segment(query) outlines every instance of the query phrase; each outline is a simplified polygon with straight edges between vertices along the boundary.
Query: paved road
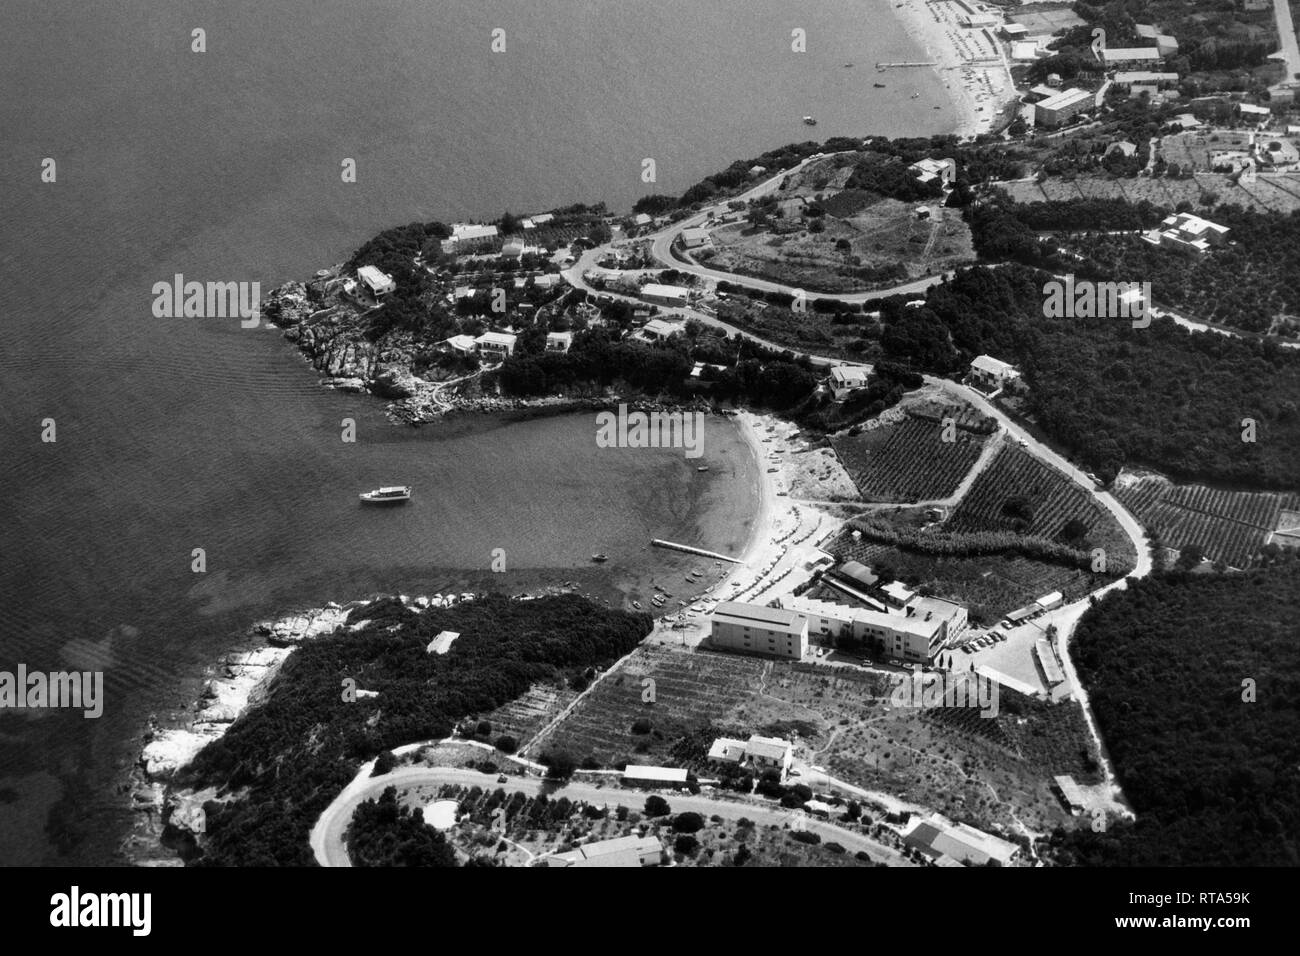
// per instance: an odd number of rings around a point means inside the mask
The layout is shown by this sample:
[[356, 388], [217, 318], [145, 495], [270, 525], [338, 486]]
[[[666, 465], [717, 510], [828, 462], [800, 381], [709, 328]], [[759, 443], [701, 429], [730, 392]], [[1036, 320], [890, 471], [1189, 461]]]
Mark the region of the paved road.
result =
[[[462, 768], [404, 767], [375, 778], [369, 776], [373, 766], [371, 762], [363, 766], [354, 780], [326, 809], [312, 831], [310, 841], [317, 862], [322, 866], [350, 866], [343, 836], [357, 805], [365, 800], [378, 797], [387, 786], [407, 787], [455, 784], [518, 792], [531, 796], [546, 792], [551, 799], [564, 798], [596, 804], [622, 804], [638, 810], [649, 793], [577, 782], [553, 790], [543, 779], [511, 777], [508, 783], [498, 785], [496, 776]], [[728, 820], [737, 820], [744, 817], [762, 825], [791, 823], [794, 817], [791, 811], [755, 800], [724, 800], [706, 796], [672, 793], [664, 795], [674, 812], [695, 811], [707, 817], [716, 815]], [[820, 835], [824, 841], [836, 841], [850, 852], [866, 851], [875, 861], [895, 866], [911, 865], [900, 853], [863, 835], [808, 816], [803, 822], [805, 829]]]
[[1295, 81], [1300, 75], [1300, 46], [1294, 26], [1288, 0], [1274, 0], [1275, 19], [1280, 39], [1281, 51], [1283, 55], [1287, 72], [1286, 81]]

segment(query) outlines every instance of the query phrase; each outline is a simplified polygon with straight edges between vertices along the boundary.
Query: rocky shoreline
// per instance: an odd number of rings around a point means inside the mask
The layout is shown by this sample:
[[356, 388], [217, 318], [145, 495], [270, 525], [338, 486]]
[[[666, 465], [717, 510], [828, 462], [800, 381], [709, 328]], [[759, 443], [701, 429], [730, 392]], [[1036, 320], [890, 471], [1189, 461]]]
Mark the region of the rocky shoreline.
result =
[[[251, 625], [247, 636], [258, 646], [230, 652], [215, 666], [189, 716], [168, 727], [152, 717], [143, 738], [142, 750], [123, 787], [138, 821], [120, 847], [130, 864], [142, 866], [182, 866], [205, 832], [205, 802], [220, 798], [215, 788], [193, 789], [174, 786], [174, 778], [210, 743], [221, 738], [239, 716], [265, 699], [281, 667], [300, 643], [335, 633], [352, 611], [387, 596], [383, 596], [300, 611]], [[395, 595], [404, 604], [416, 610], [450, 606], [479, 597], [472, 592], [457, 594], [422, 596]], [[516, 595], [517, 600], [568, 592], [570, 587], [548, 587], [535, 594]], [[348, 626], [355, 630], [367, 623], [362, 619]]]
[[[415, 426], [439, 421], [453, 414], [484, 413], [507, 416], [514, 421], [573, 412], [611, 410], [623, 402], [640, 411], [669, 410], [709, 411], [712, 405], [703, 399], [687, 404], [664, 404], [647, 395], [613, 395], [580, 397], [560, 395], [525, 399], [461, 392], [457, 388], [479, 377], [477, 373], [459, 378], [431, 379], [414, 374], [416, 356], [431, 346], [411, 333], [388, 333], [382, 346], [364, 339], [361, 320], [367, 314], [338, 303], [320, 308], [313, 307], [306, 282], [292, 281], [269, 292], [263, 312], [266, 321], [282, 331], [321, 376], [322, 386], [350, 393], [368, 393], [387, 401], [386, 414], [391, 423]], [[341, 264], [310, 281], [330, 291], [341, 275]]]

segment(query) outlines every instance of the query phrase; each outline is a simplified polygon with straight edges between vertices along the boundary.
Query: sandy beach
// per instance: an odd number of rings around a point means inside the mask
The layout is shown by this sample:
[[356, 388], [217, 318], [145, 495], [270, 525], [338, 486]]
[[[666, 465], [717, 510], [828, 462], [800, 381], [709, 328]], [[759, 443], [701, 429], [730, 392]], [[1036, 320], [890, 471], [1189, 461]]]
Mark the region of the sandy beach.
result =
[[957, 18], [964, 12], [956, 4], [944, 2], [929, 3], [924, 0], [901, 0], [894, 4], [894, 11], [907, 32], [925, 51], [944, 83], [960, 117], [955, 133], [959, 137], [972, 137], [990, 130], [1000, 115], [999, 110], [1006, 104], [1015, 100], [1015, 89], [1003, 44], [997, 37], [995, 28], [973, 28], [961, 26]]
[[796, 426], [774, 416], [741, 411], [734, 419], [757, 463], [758, 482], [754, 529], [739, 562], [725, 569], [706, 595], [699, 596], [679, 613], [658, 620], [652, 639], [695, 647], [708, 635], [708, 614], [719, 601], [736, 600], [764, 604], [789, 593], [807, 578], [810, 564], [818, 558], [817, 546], [835, 534], [843, 520], [831, 512], [829, 499], [853, 492], [852, 484], [831, 452], [809, 448]]

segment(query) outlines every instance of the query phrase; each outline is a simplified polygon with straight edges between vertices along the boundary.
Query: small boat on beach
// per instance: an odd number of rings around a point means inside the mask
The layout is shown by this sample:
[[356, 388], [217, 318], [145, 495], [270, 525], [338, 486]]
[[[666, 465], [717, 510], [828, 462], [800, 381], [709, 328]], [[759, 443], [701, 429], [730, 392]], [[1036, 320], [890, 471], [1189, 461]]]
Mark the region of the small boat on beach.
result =
[[591, 560], [598, 563], [607, 561], [607, 555], [601, 553], [591, 554]]
[[817, 120], [813, 116], [809, 115], [805, 115], [802, 120], [805, 125], [813, 126], [817, 125]]
[[637, 610], [641, 610], [643, 605], [638, 601], [633, 601], [632, 606]]
[[877, 82], [872, 84], [876, 88], [885, 88], [885, 84]]
[[363, 493], [358, 496], [363, 503], [375, 503], [379, 504], [394, 503], [409, 500], [411, 496], [411, 486], [386, 486]]
[[709, 472], [709, 466], [697, 466], [697, 472]]

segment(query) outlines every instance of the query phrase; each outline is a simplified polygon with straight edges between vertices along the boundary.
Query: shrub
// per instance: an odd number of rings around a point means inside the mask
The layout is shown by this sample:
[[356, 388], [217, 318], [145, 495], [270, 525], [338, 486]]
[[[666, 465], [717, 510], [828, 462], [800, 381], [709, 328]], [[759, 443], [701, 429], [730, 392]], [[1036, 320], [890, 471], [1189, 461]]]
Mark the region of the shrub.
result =
[[660, 817], [669, 815], [671, 811], [668, 802], [662, 797], [658, 795], [652, 795], [647, 798], [644, 808], [645, 817]]
[[822, 838], [817, 834], [810, 831], [800, 831], [791, 831], [790, 837], [798, 842], [813, 845], [819, 844]]
[[674, 848], [677, 853], [688, 855], [693, 853], [699, 848], [699, 841], [693, 836], [689, 834], [682, 834], [676, 837], [674, 844]]
[[495, 748], [506, 754], [511, 754], [515, 753], [518, 747], [518, 743], [515, 737], [508, 735], [503, 735], [498, 737], [495, 743]]

